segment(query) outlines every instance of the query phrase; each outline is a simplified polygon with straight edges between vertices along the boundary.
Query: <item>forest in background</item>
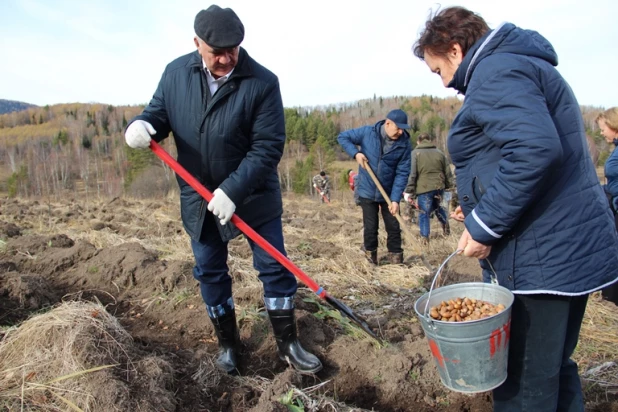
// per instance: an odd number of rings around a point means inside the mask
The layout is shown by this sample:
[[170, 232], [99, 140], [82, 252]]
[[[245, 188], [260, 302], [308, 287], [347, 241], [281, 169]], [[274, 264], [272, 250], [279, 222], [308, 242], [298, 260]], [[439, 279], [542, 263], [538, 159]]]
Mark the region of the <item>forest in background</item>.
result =
[[[172, 172], [148, 150], [132, 150], [125, 144], [123, 133], [128, 121], [143, 110], [143, 106], [116, 106], [101, 104], [72, 103], [30, 108], [0, 115], [0, 193], [12, 197], [55, 197], [76, 194], [100, 197], [112, 197], [124, 194], [140, 197], [151, 197], [163, 195], [176, 188], [176, 182]], [[441, 98], [429, 96], [403, 97], [375, 97], [350, 103], [324, 106], [285, 108], [287, 138], [283, 158], [278, 168], [283, 192], [311, 193], [311, 177], [321, 170], [329, 171], [336, 190], [345, 184], [345, 171], [335, 168], [336, 161], [349, 159], [337, 143], [337, 136], [341, 131], [375, 123], [383, 118], [390, 110], [398, 108], [407, 112], [412, 128], [410, 132], [413, 145], [421, 131], [435, 135], [437, 146], [447, 153], [445, 145], [448, 129], [462, 103], [457, 97]], [[599, 133], [595, 120], [602, 107], [581, 106], [587, 134], [596, 142], [600, 153], [598, 166], [605, 162], [610, 149]], [[175, 156], [174, 140], [169, 138], [162, 143], [164, 148]]]

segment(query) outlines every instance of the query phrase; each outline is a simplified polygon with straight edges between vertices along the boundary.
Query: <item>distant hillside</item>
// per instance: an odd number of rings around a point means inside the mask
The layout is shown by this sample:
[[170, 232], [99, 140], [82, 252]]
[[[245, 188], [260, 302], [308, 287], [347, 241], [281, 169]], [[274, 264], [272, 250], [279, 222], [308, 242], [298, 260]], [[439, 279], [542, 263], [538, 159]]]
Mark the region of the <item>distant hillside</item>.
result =
[[[70, 103], [28, 108], [0, 115], [0, 194], [12, 196], [62, 196], [82, 193], [98, 196], [117, 196], [125, 191], [135, 196], [146, 196], [163, 185], [168, 188], [176, 188], [176, 183], [172, 173], [149, 151], [129, 149], [124, 140], [124, 130], [130, 120], [143, 110], [143, 106], [116, 106], [101, 104]], [[339, 105], [285, 108], [286, 144], [278, 170], [283, 192], [308, 193], [312, 192], [311, 177], [321, 170], [327, 170], [331, 175], [335, 190], [340, 182], [347, 188], [345, 171], [334, 168], [336, 162], [350, 160], [337, 142], [337, 136], [341, 131], [372, 124], [382, 119], [391, 110], [397, 108], [404, 110], [409, 118], [411, 139], [414, 144], [419, 133], [426, 132], [435, 136], [437, 146], [448, 154], [446, 143], [449, 128], [463, 101], [455, 97], [443, 98], [425, 96], [379, 96]], [[594, 119], [602, 109], [583, 105], [581, 108], [586, 129], [597, 142], [600, 152], [599, 165], [606, 159], [609, 149], [599, 133]], [[175, 155], [174, 139], [165, 139], [164, 148]], [[27, 105], [23, 103], [0, 100], [0, 105]]]
[[15, 112], [25, 110], [29, 108], [38, 107], [32, 104], [16, 101], [0, 99], [0, 114]]

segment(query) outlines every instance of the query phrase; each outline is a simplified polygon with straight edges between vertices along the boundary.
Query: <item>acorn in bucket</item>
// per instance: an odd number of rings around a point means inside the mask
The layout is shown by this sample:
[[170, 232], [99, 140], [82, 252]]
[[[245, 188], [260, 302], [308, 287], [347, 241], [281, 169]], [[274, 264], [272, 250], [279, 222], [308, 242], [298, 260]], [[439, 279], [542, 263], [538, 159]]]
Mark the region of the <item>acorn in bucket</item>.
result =
[[466, 297], [462, 298], [458, 297], [447, 301], [443, 301], [438, 305], [431, 307], [429, 314], [433, 320], [449, 322], [463, 322], [484, 319], [496, 315], [506, 309], [503, 304], [495, 305], [489, 302]]
[[511, 313], [514, 296], [512, 292], [497, 283], [497, 276], [492, 272], [492, 282], [468, 282], [436, 287], [436, 282], [446, 263], [460, 251], [458, 250], [447, 257], [437, 270], [428, 292], [419, 297], [414, 306], [429, 345], [429, 349], [431, 353], [443, 384], [451, 390], [464, 393], [479, 393], [491, 390], [499, 386], [506, 380], [507, 376]]

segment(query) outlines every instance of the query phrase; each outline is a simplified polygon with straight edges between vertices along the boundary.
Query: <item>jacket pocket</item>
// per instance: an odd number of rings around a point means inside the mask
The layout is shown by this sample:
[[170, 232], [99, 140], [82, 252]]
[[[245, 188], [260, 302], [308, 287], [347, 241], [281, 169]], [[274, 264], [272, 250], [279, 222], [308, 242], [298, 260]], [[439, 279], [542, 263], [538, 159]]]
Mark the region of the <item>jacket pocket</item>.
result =
[[465, 216], [469, 215], [472, 211], [478, 202], [477, 198], [474, 192], [473, 183], [474, 185], [474, 179], [470, 177], [466, 170], [459, 170], [457, 174], [457, 189], [458, 199], [463, 212]]
[[480, 179], [476, 176], [474, 176], [472, 180], [471, 188], [471, 192], [475, 202], [479, 203], [484, 194], [485, 194], [486, 190]]

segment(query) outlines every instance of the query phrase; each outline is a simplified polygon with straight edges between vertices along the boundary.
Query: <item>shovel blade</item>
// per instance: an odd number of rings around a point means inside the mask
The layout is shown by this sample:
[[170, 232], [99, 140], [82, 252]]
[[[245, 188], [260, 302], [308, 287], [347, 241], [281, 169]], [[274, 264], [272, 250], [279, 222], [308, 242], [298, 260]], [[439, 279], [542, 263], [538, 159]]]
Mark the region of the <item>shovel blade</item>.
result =
[[373, 332], [365, 321], [353, 312], [351, 308], [329, 295], [325, 295], [325, 300], [332, 306], [349, 319], [356, 324], [370, 336], [381, 344], [383, 343], [381, 339]]

